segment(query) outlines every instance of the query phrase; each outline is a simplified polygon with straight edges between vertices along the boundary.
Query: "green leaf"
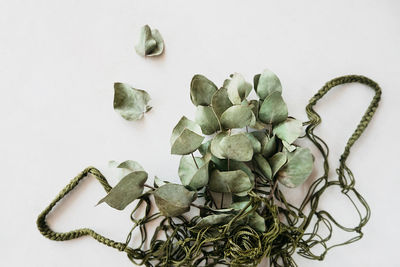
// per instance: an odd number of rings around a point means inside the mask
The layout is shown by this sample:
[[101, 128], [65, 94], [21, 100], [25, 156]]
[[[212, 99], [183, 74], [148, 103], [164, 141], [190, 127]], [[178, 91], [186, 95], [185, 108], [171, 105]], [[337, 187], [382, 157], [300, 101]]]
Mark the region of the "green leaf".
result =
[[181, 157], [178, 173], [183, 185], [195, 190], [198, 190], [208, 184], [209, 176], [208, 167], [209, 163], [205, 162], [201, 158], [195, 157], [196, 163], [194, 161], [191, 155], [186, 155]]
[[219, 145], [222, 152], [223, 158], [227, 158], [239, 161], [251, 161], [253, 154], [253, 149], [252, 144], [248, 137], [244, 133], [240, 133], [234, 135], [226, 136], [220, 141]]
[[248, 175], [244, 171], [240, 170], [230, 171], [226, 171], [222, 172], [218, 170], [214, 170], [211, 174], [209, 182], [209, 187], [211, 191], [223, 193], [231, 193], [236, 194], [250, 191], [252, 188], [252, 184]]
[[157, 188], [167, 183], [169, 183], [168, 181], [164, 181], [159, 178], [156, 176], [155, 175], [153, 184], [155, 188]]
[[201, 134], [201, 129], [199, 125], [183, 116], [173, 130], [170, 141], [171, 145], [171, 154], [183, 155], [188, 154], [196, 150], [201, 144], [204, 138]]
[[256, 92], [260, 99], [264, 100], [266, 98], [272, 93], [275, 92], [282, 92], [282, 88], [281, 83], [279, 79], [275, 74], [270, 71], [266, 69], [261, 75], [259, 74], [254, 77], [254, 87]]
[[203, 218], [193, 227], [192, 226], [191, 230], [198, 230], [203, 229], [207, 227], [215, 225], [224, 224], [228, 223], [234, 216], [235, 215], [229, 214], [213, 214], [215, 215], [210, 215]]
[[148, 177], [147, 173], [143, 171], [136, 171], [127, 175], [114, 187], [111, 190], [105, 197], [98, 202], [98, 204], [105, 202], [110, 206], [118, 210], [122, 210], [128, 205], [136, 199], [140, 197], [143, 193], [144, 185]]
[[276, 124], [285, 120], [288, 116], [288, 110], [286, 105], [282, 97], [280, 92], [276, 91], [272, 93], [265, 99], [260, 108], [259, 115], [260, 120], [265, 123], [272, 124]]
[[[233, 202], [230, 206], [230, 208], [235, 209], [233, 210], [239, 211], [243, 209], [248, 205], [249, 201], [248, 199], [247, 201]], [[251, 208], [251, 206], [248, 206], [246, 210], [252, 209]]]
[[143, 56], [157, 56], [162, 54], [164, 49], [164, 43], [163, 39], [161, 35], [157, 29], [151, 29], [148, 25], [144, 25], [141, 29], [141, 31], [139, 41], [135, 47], [136, 52], [140, 55]]
[[237, 73], [231, 75], [232, 79], [225, 82], [224, 85], [227, 89], [228, 96], [230, 100], [233, 104], [239, 105], [249, 94], [251, 92], [252, 86], [250, 83], [246, 82], [244, 78], [241, 74]]
[[283, 167], [278, 173], [278, 178], [281, 183], [289, 188], [293, 188], [298, 186], [302, 184], [310, 175], [312, 171], [313, 167], [313, 163], [314, 159], [313, 156], [308, 148], [304, 148], [298, 147], [295, 151], [287, 154], [287, 163]]
[[268, 158], [274, 154], [276, 153], [277, 147], [277, 143], [275, 135], [270, 138], [267, 137], [267, 136], [261, 141], [262, 147], [261, 151], [263, 156], [266, 158]]
[[272, 171], [272, 177], [274, 177], [277, 172], [284, 166], [287, 161], [287, 157], [285, 153], [281, 152], [279, 152], [277, 153], [269, 159], [269, 161]]
[[142, 118], [144, 113], [150, 110], [152, 108], [148, 104], [151, 98], [147, 92], [143, 90], [133, 88], [127, 84], [121, 83], [114, 83], [114, 103], [113, 101], [114, 110], [120, 114], [124, 119], [129, 120], [138, 120]]
[[204, 106], [199, 105], [197, 108], [195, 117], [195, 121], [199, 124], [203, 133], [203, 134], [210, 135], [214, 133], [220, 129], [220, 127], [219, 122], [212, 108], [208, 106]]
[[219, 118], [223, 113], [226, 110], [230, 107], [232, 106], [232, 104], [228, 96], [227, 89], [223, 87], [216, 91], [213, 96], [211, 103], [212, 103], [212, 107]]
[[210, 146], [210, 150], [212, 154], [213, 155], [218, 158], [223, 159], [225, 158], [224, 153], [224, 152], [222, 149], [220, 144], [223, 138], [227, 136], [228, 136], [229, 133], [227, 132], [219, 132], [212, 140]]
[[217, 88], [215, 84], [204, 76], [202, 75], [196, 74], [192, 79], [190, 89], [190, 95], [192, 103], [197, 106], [200, 105], [204, 105], [206, 106], [211, 104], [211, 100], [214, 94], [217, 90]]
[[190, 210], [190, 204], [196, 199], [197, 195], [196, 193], [187, 189], [182, 185], [175, 184], [171, 183], [166, 184], [161, 186], [154, 191], [154, 196], [156, 204], [160, 211], [164, 216], [171, 217], [178, 216]]
[[255, 154], [254, 157], [256, 163], [262, 174], [268, 179], [272, 179], [272, 170], [270, 165], [266, 159], [260, 154]]
[[248, 224], [254, 229], [259, 232], [265, 232], [266, 230], [265, 221], [263, 217], [261, 216], [256, 212], [253, 212], [249, 215], [248, 220]]
[[288, 143], [284, 140], [282, 140], [282, 143], [284, 147], [286, 150], [286, 151], [291, 152], [293, 152], [297, 147]]
[[250, 125], [253, 116], [251, 108], [249, 106], [239, 105], [234, 105], [226, 110], [221, 116], [221, 120], [220, 120], [222, 125], [225, 129], [242, 128]]
[[282, 122], [280, 123], [273, 128], [273, 133], [282, 140], [287, 142], [289, 145], [293, 143], [302, 133], [303, 125], [302, 127], [302, 122], [293, 118], [289, 118]]
[[253, 152], [256, 153], [260, 153], [261, 151], [261, 143], [255, 136], [250, 133], [245, 133], [245, 134], [250, 141], [252, 145], [253, 149]]
[[128, 160], [121, 163], [117, 166], [117, 168], [121, 168], [126, 169], [130, 171], [144, 171], [144, 168], [137, 162], [132, 160]]

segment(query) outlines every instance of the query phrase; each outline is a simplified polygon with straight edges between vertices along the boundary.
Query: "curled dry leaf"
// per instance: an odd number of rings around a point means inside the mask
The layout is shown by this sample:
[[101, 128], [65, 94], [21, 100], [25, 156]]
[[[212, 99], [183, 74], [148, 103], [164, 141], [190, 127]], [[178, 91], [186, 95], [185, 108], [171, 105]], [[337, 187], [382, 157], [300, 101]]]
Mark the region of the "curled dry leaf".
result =
[[152, 108], [147, 104], [151, 99], [149, 95], [146, 91], [134, 88], [124, 83], [115, 83], [114, 86], [114, 103], [113, 101], [114, 110], [120, 114], [124, 119], [129, 120], [138, 120], [142, 118], [144, 113], [150, 110]]

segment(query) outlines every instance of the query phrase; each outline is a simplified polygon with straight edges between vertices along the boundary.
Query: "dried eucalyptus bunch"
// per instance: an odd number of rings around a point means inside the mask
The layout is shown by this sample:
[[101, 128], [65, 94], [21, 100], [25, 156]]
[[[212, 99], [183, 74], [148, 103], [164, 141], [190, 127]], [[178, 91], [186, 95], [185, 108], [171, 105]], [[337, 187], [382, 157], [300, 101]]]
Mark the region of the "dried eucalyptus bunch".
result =
[[[253, 85], [247, 82], [241, 74], [232, 74], [219, 89], [212, 81], [201, 75], [194, 75], [190, 87], [190, 99], [197, 108], [194, 122], [183, 116], [173, 130], [170, 141], [172, 154], [181, 155], [178, 173], [182, 184], [175, 184], [155, 177], [153, 185], [146, 184], [149, 175], [138, 162], [128, 160], [117, 166], [129, 172], [113, 189], [97, 169], [89, 167], [76, 177], [39, 216], [37, 224], [42, 234], [53, 240], [66, 240], [89, 234], [100, 242], [127, 253], [130, 260], [136, 264], [148, 266], [256, 266], [266, 257], [271, 266], [297, 266], [293, 257], [294, 252], [309, 259], [322, 260], [331, 248], [354, 242], [362, 237], [361, 229], [368, 221], [370, 214], [369, 206], [354, 187], [355, 181], [352, 173], [345, 163], [351, 147], [369, 123], [379, 102], [381, 92], [378, 85], [367, 77], [353, 75], [340, 77], [328, 82], [311, 100], [306, 109], [310, 121], [303, 123], [288, 115], [288, 108], [282, 97], [282, 86], [278, 77], [268, 69], [255, 76]], [[122, 210], [134, 201], [138, 201], [131, 214], [133, 226], [125, 242], [116, 242], [106, 238], [89, 229], [80, 229], [66, 233], [54, 233], [46, 223], [46, 216], [60, 199], [75, 187], [88, 174], [93, 174], [103, 185], [107, 194], [99, 203], [104, 202], [115, 209]], [[313, 108], [317, 101], [332, 88], [338, 84], [360, 82], [373, 88], [376, 94], [365, 115], [347, 144], [337, 171], [339, 177], [335, 180], [328, 180], [329, 169], [327, 145], [313, 133], [315, 127], [322, 121]], [[360, 216], [360, 221], [356, 227], [343, 226], [318, 205], [321, 196], [331, 186], [338, 186], [351, 201]], [[324, 175], [311, 182], [301, 204], [290, 203], [280, 187], [297, 188], [308, 179], [313, 169], [314, 158], [309, 149], [298, 146], [296, 140], [305, 135], [315, 144], [323, 159]], [[339, 244], [329, 244], [335, 227], [356, 234], [352, 238]], [[136, 248], [129, 246], [134, 235], [141, 235], [140, 245]], [[147, 227], [151, 221], [158, 223], [150, 238]], [[247, 99], [254, 88], [258, 99]], [[143, 215], [139, 215], [141, 209], [145, 210]], [[308, 125], [304, 133], [303, 125]]]

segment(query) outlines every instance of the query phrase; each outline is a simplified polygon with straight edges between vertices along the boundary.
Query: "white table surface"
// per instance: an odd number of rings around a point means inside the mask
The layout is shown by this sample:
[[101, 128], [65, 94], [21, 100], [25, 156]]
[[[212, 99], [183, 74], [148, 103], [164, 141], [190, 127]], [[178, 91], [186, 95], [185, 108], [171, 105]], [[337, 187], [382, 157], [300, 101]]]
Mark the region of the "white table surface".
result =
[[[107, 161], [131, 159], [139, 161], [151, 175], [177, 182], [178, 156], [169, 155], [169, 139], [172, 128], [183, 114], [194, 119], [194, 107], [189, 100], [189, 85], [193, 74], [202, 73], [220, 85], [230, 73], [241, 72], [249, 81], [266, 67], [272, 70], [281, 78], [284, 89], [283, 93], [291, 115], [305, 121], [305, 106], [312, 95], [329, 79], [346, 74], [362, 74], [376, 80], [384, 90], [381, 104], [370, 126], [354, 147], [348, 162], [356, 176], [358, 188], [371, 206], [372, 216], [361, 241], [349, 246], [331, 250], [323, 262], [314, 262], [295, 256], [299, 266], [313, 267], [348, 266], [398, 266], [398, 239], [400, 235], [398, 206], [400, 202], [398, 169], [399, 163], [400, 43], [400, 1], [365, 1], [342, 0], [328, 1], [177, 1], [35, 0], [0, 0], [0, 160], [1, 172], [0, 201], [0, 266], [38, 266], [42, 267], [87, 266], [133, 266], [124, 254], [100, 244], [89, 238], [59, 243], [45, 239], [36, 229], [35, 221], [38, 214], [69, 181], [86, 166], [93, 165], [101, 169], [114, 185], [117, 179], [108, 168]], [[63, 231], [86, 225], [113, 239], [123, 241], [131, 226], [128, 216], [129, 208], [124, 212], [114, 211], [106, 205], [93, 206], [105, 193], [94, 180], [87, 180], [50, 216], [49, 221], [56, 230]], [[324, 119], [318, 132], [331, 146], [332, 175], [345, 144], [374, 94], [364, 86], [353, 85], [337, 88], [316, 107]], [[154, 108], [141, 122], [127, 122], [112, 110], [113, 85], [116, 81], [128, 83], [151, 93]], [[166, 51], [161, 58], [143, 59], [133, 51], [140, 27], [145, 24], [158, 28], [165, 39]], [[355, 215], [349, 204], [337, 192], [329, 191], [320, 204], [325, 208], [332, 208], [342, 221], [351, 223]], [[337, 232], [337, 241], [348, 236]]]

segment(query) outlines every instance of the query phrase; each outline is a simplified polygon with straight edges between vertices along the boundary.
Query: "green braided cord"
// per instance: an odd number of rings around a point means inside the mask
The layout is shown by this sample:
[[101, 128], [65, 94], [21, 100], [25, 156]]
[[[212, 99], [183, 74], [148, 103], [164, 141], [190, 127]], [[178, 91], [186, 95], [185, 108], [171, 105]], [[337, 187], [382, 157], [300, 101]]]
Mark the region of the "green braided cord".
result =
[[[332, 79], [312, 98], [306, 108], [309, 119], [306, 130], [306, 135], [317, 147], [323, 158], [323, 175], [312, 183], [300, 207], [288, 202], [275, 181], [276, 191], [272, 190], [275, 184], [253, 169], [257, 185], [249, 194], [250, 202], [227, 223], [222, 225], [214, 225], [198, 230], [192, 229], [202, 217], [196, 216], [189, 220], [182, 216], [167, 218], [157, 212], [152, 214], [151, 190], [142, 196], [131, 214], [133, 225], [125, 243], [114, 242], [88, 229], [81, 229], [65, 233], [55, 233], [47, 225], [45, 219], [50, 210], [89, 173], [93, 174], [108, 192], [111, 188], [105, 179], [96, 168], [88, 168], [76, 177], [39, 216], [37, 223], [41, 234], [53, 240], [67, 240], [86, 235], [90, 235], [100, 242], [127, 253], [129, 259], [137, 265], [154, 266], [257, 266], [263, 258], [268, 257], [272, 267], [293, 267], [298, 266], [292, 257], [295, 252], [308, 259], [322, 260], [330, 249], [357, 241], [363, 236], [361, 229], [369, 221], [370, 211], [368, 204], [355, 188], [355, 179], [346, 162], [352, 146], [364, 131], [376, 110], [381, 94], [381, 89], [375, 82], [363, 76], [350, 75]], [[325, 142], [314, 134], [315, 127], [321, 123], [321, 118], [312, 107], [332, 88], [339, 85], [354, 82], [365, 84], [375, 90], [376, 94], [361, 121], [347, 143], [344, 152], [340, 158], [337, 180], [328, 180], [329, 168], [328, 158], [329, 150]], [[338, 186], [354, 206], [360, 220], [356, 227], [344, 227], [325, 210], [318, 209], [320, 197], [330, 186]], [[266, 231], [261, 233], [254, 230], [245, 223], [248, 216], [256, 210], [265, 219]], [[333, 232], [333, 225], [346, 232], [356, 232], [355, 236], [344, 242], [332, 245], [328, 244]], [[204, 210], [199, 213], [203, 217], [214, 213], [207, 208], [217, 207], [208, 190], [198, 195], [205, 198]], [[149, 241], [148, 249], [143, 249], [148, 236], [146, 227], [148, 223], [158, 218], [162, 218]], [[141, 236], [141, 244], [135, 249], [127, 246], [132, 238], [132, 233], [137, 227]], [[135, 213], [141, 205], [145, 205], [145, 214], [141, 219], [135, 218]], [[365, 209], [364, 216], [355, 201], [356, 199]], [[323, 253], [312, 252], [319, 247], [323, 249]], [[322, 235], [323, 228], [328, 229], [328, 234]]]
[[112, 188], [107, 181], [100, 171], [93, 167], [88, 167], [83, 171], [76, 176], [56, 197], [49, 205], [44, 211], [42, 211], [37, 220], [37, 226], [41, 234], [46, 237], [52, 240], [57, 241], [64, 241], [73, 239], [88, 235], [92, 237], [99, 242], [111, 247], [118, 249], [120, 251], [124, 251], [126, 248], [126, 244], [114, 241], [103, 236], [97, 233], [91, 229], [85, 228], [75, 230], [63, 233], [54, 232], [48, 225], [46, 221], [47, 216], [60, 200], [76, 187], [82, 179], [83, 179], [89, 174], [94, 175], [104, 188], [106, 192], [109, 192]]

